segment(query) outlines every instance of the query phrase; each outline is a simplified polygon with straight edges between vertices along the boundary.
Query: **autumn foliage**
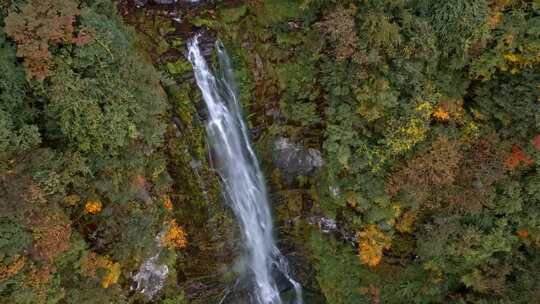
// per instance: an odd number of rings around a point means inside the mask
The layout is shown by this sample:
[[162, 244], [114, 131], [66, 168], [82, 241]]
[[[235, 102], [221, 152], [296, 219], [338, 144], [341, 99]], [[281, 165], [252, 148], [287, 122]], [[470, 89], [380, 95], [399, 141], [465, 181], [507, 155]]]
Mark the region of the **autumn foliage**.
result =
[[441, 121], [445, 121], [449, 120], [450, 116], [450, 115], [446, 109], [442, 106], [438, 106], [435, 110], [432, 115], [438, 120]]
[[[475, 143], [466, 149], [461, 148], [463, 143], [442, 137], [436, 140], [428, 151], [417, 156], [410, 160], [406, 167], [397, 172], [390, 178], [387, 189], [391, 195], [395, 195], [400, 191], [407, 193], [420, 203], [422, 207], [430, 209], [447, 208], [459, 210], [479, 211], [492, 195], [494, 190], [493, 185], [502, 178], [505, 168], [503, 161], [504, 151], [497, 146], [499, 142], [496, 136], [489, 135]], [[479, 184], [478, 180], [483, 180]]]
[[[121, 273], [121, 267], [119, 263], [112, 261], [109, 257], [105, 256], [101, 256], [91, 251], [82, 261], [82, 269], [86, 275], [91, 277], [95, 279], [99, 279], [101, 284], [103, 288], [107, 288], [111, 285], [117, 283]], [[100, 269], [105, 272], [101, 276], [97, 277]]]
[[[269, 180], [278, 245], [288, 255], [293, 276], [306, 289], [304, 302], [336, 304], [385, 303], [537, 303], [540, 287], [540, 169], [540, 134], [538, 94], [540, 54], [540, 6], [531, 0], [353, 0], [349, 1], [299, 0], [203, 1], [189, 5], [180, 0], [176, 5], [135, 7], [132, 1], [92, 0], [0, 0], [0, 281], [0, 303], [190, 303], [249, 302], [243, 289], [232, 286], [237, 278], [238, 224], [222, 200], [219, 176], [211, 167], [200, 96], [185, 49], [188, 39], [204, 26], [203, 45], [218, 37], [229, 52], [250, 138], [265, 175], [277, 177]], [[276, 165], [279, 158], [271, 143], [283, 137], [324, 165], [298, 176]], [[143, 284], [132, 289], [134, 274], [151, 268], [168, 274], [154, 300], [145, 298]], [[181, 24], [171, 19], [169, 9], [180, 10]], [[152, 274], [147, 281], [158, 282]]]
[[11, 261], [5, 261], [4, 259], [0, 260], [0, 283], [12, 277], [21, 271], [21, 270], [24, 266], [26, 262], [26, 257], [22, 256], [17, 257]]
[[102, 204], [100, 201], [96, 200], [90, 200], [86, 202], [85, 207], [85, 211], [90, 214], [96, 214], [100, 212], [102, 208]]
[[361, 262], [369, 266], [377, 266], [381, 261], [383, 255], [383, 251], [389, 249], [391, 244], [391, 238], [378, 229], [375, 225], [368, 225], [363, 231], [358, 232], [357, 236], [359, 245], [358, 252]]
[[505, 160], [505, 166], [509, 169], [514, 169], [520, 165], [527, 166], [531, 166], [534, 162], [522, 149], [515, 145], [513, 146], [512, 147], [511, 152], [507, 157]]
[[401, 189], [405, 190], [412, 194], [416, 199], [422, 202], [427, 206], [436, 206], [438, 204], [432, 194], [436, 195], [440, 189], [451, 186], [455, 182], [456, 176], [462, 157], [458, 148], [458, 143], [445, 137], [440, 137], [432, 145], [428, 151], [418, 155], [409, 161], [408, 165], [391, 177], [388, 190], [393, 196]]
[[333, 12], [329, 14], [323, 22], [318, 25], [325, 34], [329, 36], [335, 47], [335, 56], [338, 61], [349, 59], [353, 56], [356, 47], [358, 43], [358, 38], [355, 31], [354, 9], [347, 9], [340, 7]]
[[83, 45], [89, 42], [92, 33], [87, 29], [83, 29], [77, 32], [75, 28], [75, 21], [77, 16], [81, 14], [76, 2], [72, 0], [31, 0], [20, 8], [20, 12], [11, 12], [5, 19], [5, 31], [17, 44], [17, 56], [23, 58], [27, 73], [27, 77], [30, 79], [34, 78], [38, 80], [42, 80], [49, 75], [52, 66], [50, 47], [68, 43], [72, 43], [78, 45]]
[[162, 197], [163, 202], [163, 205], [164, 209], [170, 212], [173, 210], [173, 204], [171, 199], [170, 196], [166, 195]]
[[184, 249], [187, 245], [187, 235], [183, 228], [177, 224], [176, 220], [171, 220], [168, 225], [168, 228], [162, 237], [161, 242], [167, 247], [173, 249]]
[[537, 151], [540, 151], [540, 134], [537, 135], [532, 139], [532, 143], [534, 147]]
[[47, 263], [52, 263], [56, 257], [66, 251], [70, 248], [71, 226], [68, 220], [61, 214], [40, 214], [37, 212], [30, 217], [30, 224], [32, 228], [34, 238], [33, 247], [36, 256]]

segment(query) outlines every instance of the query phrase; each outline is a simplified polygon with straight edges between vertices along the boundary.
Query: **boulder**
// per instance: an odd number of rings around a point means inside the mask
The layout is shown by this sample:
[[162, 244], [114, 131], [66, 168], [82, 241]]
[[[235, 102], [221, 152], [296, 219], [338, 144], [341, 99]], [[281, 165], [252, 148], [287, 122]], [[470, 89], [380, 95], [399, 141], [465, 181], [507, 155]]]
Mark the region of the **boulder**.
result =
[[305, 148], [298, 144], [294, 143], [289, 139], [284, 137], [279, 137], [274, 141], [273, 154], [273, 164], [282, 171], [284, 179], [288, 183], [292, 182], [297, 176], [312, 176], [317, 169], [323, 166], [324, 162], [320, 151], [312, 148]]

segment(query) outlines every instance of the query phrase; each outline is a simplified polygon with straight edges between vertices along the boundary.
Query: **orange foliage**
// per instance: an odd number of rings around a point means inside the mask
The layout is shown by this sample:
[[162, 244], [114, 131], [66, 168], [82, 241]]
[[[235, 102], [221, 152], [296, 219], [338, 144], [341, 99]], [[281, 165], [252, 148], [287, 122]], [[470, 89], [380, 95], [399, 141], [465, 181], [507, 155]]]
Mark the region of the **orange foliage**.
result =
[[5, 32], [18, 44], [17, 56], [23, 58], [27, 73], [29, 79], [35, 78], [39, 80], [43, 80], [49, 75], [51, 62], [51, 54], [49, 50], [49, 45], [59, 45], [63, 43], [74, 43], [78, 45], [82, 45], [89, 42], [92, 33], [88, 30], [82, 30], [77, 36], [75, 33], [74, 23], [77, 16], [81, 14], [77, 2], [70, 0], [30, 0], [26, 5], [22, 6], [18, 12], [14, 11], [9, 14], [5, 19]]
[[91, 214], [95, 214], [99, 213], [102, 209], [102, 205], [100, 201], [89, 200], [85, 205], [85, 208], [86, 212]]
[[464, 113], [463, 106], [463, 100], [459, 99], [447, 98], [443, 98], [435, 108], [432, 114], [432, 117], [439, 121], [447, 121], [451, 119], [455, 120], [459, 122], [462, 117]]
[[517, 146], [515, 144], [512, 148], [511, 152], [507, 157], [505, 161], [505, 166], [509, 169], [514, 169], [523, 163], [525, 166], [529, 166], [533, 164], [533, 160], [524, 152]]
[[172, 220], [169, 224], [169, 228], [163, 236], [161, 240], [164, 245], [172, 249], [176, 248], [179, 249], [185, 248], [187, 245], [187, 235], [183, 229], [183, 228], [179, 226], [176, 222], [176, 220]]
[[449, 120], [450, 116], [448, 112], [442, 106], [438, 106], [432, 115], [438, 120], [441, 121], [445, 121]]
[[359, 256], [362, 263], [371, 266], [375, 266], [379, 264], [382, 258], [383, 250], [390, 248], [391, 238], [387, 236], [382, 232], [374, 225], [369, 225], [362, 231], [358, 232], [357, 236], [359, 243]]
[[516, 233], [518, 237], [523, 238], [527, 238], [529, 236], [529, 232], [527, 230], [521, 229], [516, 232]]
[[86, 275], [95, 279], [99, 278], [98, 277], [96, 269], [102, 269], [106, 271], [104, 276], [101, 279], [101, 284], [103, 288], [107, 288], [111, 285], [117, 283], [120, 276], [121, 270], [120, 264], [114, 262], [109, 258], [105, 256], [101, 256], [91, 252], [82, 260], [82, 269]]
[[171, 200], [169, 196], [167, 195], [166, 194], [163, 198], [163, 207], [169, 212], [173, 210], [173, 205]]
[[0, 260], [0, 282], [4, 281], [16, 275], [24, 266], [26, 262], [26, 258], [21, 256], [16, 258], [13, 262], [8, 265], [4, 264], [2, 260]]

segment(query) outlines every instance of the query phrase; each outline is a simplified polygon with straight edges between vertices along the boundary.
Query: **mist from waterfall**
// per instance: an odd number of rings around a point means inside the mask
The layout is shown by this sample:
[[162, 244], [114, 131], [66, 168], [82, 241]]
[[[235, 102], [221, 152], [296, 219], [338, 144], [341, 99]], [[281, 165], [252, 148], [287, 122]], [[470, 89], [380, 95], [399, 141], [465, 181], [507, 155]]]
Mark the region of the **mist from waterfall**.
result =
[[240, 225], [246, 250], [247, 264], [249, 268], [248, 274], [254, 283], [251, 293], [253, 302], [259, 304], [281, 304], [282, 300], [275, 280], [272, 274], [274, 270], [278, 270], [287, 278], [294, 288], [296, 293], [296, 304], [302, 304], [301, 285], [294, 280], [290, 274], [287, 261], [277, 248], [273, 233], [273, 227], [266, 186], [258, 161], [250, 143], [246, 126], [243, 120], [233, 73], [231, 62], [221, 42], [216, 41], [216, 48], [219, 66], [214, 76], [202, 54], [199, 45], [199, 34], [188, 43], [188, 58], [192, 64], [197, 84], [200, 89], [208, 111], [208, 116], [206, 128], [216, 162], [215, 166], [221, 178], [224, 196], [230, 205]]

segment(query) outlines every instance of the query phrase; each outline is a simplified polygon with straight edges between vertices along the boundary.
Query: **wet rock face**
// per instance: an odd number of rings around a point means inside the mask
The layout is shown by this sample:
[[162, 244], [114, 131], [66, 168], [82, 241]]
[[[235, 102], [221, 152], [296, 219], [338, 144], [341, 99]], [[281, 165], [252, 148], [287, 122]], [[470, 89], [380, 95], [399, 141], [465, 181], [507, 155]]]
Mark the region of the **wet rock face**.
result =
[[162, 289], [169, 272], [168, 266], [158, 264], [157, 260], [159, 256], [159, 253], [154, 256], [150, 258], [141, 265], [137, 274], [133, 278], [135, 284], [131, 288], [140, 292], [146, 296], [150, 300]]
[[204, 30], [201, 30], [197, 32], [200, 34], [199, 41], [199, 46], [201, 50], [202, 55], [208, 60], [214, 50], [216, 38], [213, 35], [213, 34], [208, 31]]
[[340, 227], [337, 221], [331, 218], [326, 217], [318, 215], [313, 215], [307, 219], [310, 224], [318, 227], [321, 232], [325, 234], [333, 234], [340, 239], [351, 244], [352, 246], [356, 246], [357, 240], [356, 234], [354, 231], [350, 231], [346, 230], [342, 227]]
[[337, 225], [336, 220], [329, 218], [321, 216], [314, 216], [309, 219], [310, 223], [318, 226], [321, 231], [322, 232], [327, 234], [328, 233], [332, 233], [336, 231], [337, 229]]
[[317, 170], [315, 169], [322, 167], [324, 163], [320, 151], [312, 148], [307, 149], [291, 141], [288, 138], [280, 137], [274, 141], [273, 154], [273, 164], [277, 167], [284, 173], [284, 178], [287, 183], [291, 182], [298, 176], [310, 176]]

